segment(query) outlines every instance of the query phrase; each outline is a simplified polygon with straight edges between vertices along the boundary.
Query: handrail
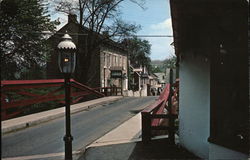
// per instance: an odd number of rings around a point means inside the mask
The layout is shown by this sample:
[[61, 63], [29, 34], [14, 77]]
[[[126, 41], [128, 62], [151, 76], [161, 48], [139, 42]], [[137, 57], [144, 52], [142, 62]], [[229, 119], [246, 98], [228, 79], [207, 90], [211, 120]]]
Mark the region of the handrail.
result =
[[[56, 101], [60, 103], [64, 104], [64, 92], [63, 88], [64, 84], [64, 79], [48, 79], [46, 80], [15, 80], [1, 81], [1, 107], [1, 120], [5, 120], [16, 116], [23, 112], [27, 107], [24, 107], [29, 105], [52, 101]], [[105, 95], [91, 88], [76, 81], [71, 79], [72, 92], [71, 90], [72, 103], [76, 103], [83, 99], [87, 95], [93, 95], [96, 97], [104, 97]], [[34, 93], [34, 90], [39, 89], [43, 89], [46, 88], [46, 93]]]
[[[82, 87], [87, 90], [98, 95], [102, 97], [105, 96], [105, 95], [99, 92], [94, 89], [80, 83], [72, 79], [70, 81], [81, 87]], [[75, 87], [75, 86], [74, 85], [74, 87]]]
[[[155, 112], [153, 112], [157, 110], [158, 111], [158, 110], [159, 108], [164, 109], [165, 106], [163, 106], [164, 101], [166, 103], [168, 99], [169, 96], [170, 84], [166, 84], [166, 85], [163, 91], [160, 95], [157, 101], [144, 109], [142, 112], [152, 112], [157, 113]], [[156, 112], [158, 113], [160, 112], [158, 112]]]
[[59, 83], [63, 83], [64, 81], [64, 79], [45, 79], [43, 80], [5, 80], [1, 81], [1, 88], [2, 86], [11, 85], [22, 85], [27, 84], [27, 85], [31, 84], [29, 85], [36, 84], [44, 84]]
[[[145, 115], [146, 114], [151, 114], [153, 115], [158, 114], [162, 114], [164, 111], [165, 106], [167, 101], [168, 101], [170, 88], [170, 84], [166, 84], [164, 89], [162, 93], [160, 95], [157, 101], [151, 105], [145, 108], [141, 113]], [[160, 123], [160, 119], [158, 118], [159, 119], [154, 119], [151, 121], [151, 125], [154, 126], [158, 126]]]
[[[172, 93], [171, 84], [166, 84], [166, 85], [163, 91], [155, 103], [152, 104], [147, 107], [141, 112], [142, 118], [142, 140], [144, 143], [148, 143], [151, 139], [152, 135], [152, 130], [168, 130], [169, 137], [170, 143], [174, 144], [175, 143], [174, 136], [176, 128], [174, 125], [174, 120], [179, 116], [172, 114], [171, 107], [172, 106], [171, 101], [172, 96], [171, 98]], [[169, 121], [168, 126], [161, 126], [161, 119], [164, 119], [162, 118], [169, 119]], [[167, 113], [169, 114], [164, 113], [164, 109], [165, 109], [167, 102], [168, 104], [168, 108], [171, 110]]]
[[98, 90], [99, 92], [104, 94], [105, 96], [118, 95], [118, 92], [121, 96], [123, 94], [122, 91], [122, 87], [111, 86], [109, 87], [101, 87], [93, 88], [94, 90]]

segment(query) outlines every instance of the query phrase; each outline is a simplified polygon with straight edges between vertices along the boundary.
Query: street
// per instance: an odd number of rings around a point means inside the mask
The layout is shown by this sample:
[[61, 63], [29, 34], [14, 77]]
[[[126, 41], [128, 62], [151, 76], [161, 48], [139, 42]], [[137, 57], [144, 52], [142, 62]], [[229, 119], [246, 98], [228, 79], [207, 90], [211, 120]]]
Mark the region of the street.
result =
[[[136, 114], [148, 105], [152, 103], [157, 97], [147, 97], [139, 98], [131, 97], [127, 97], [108, 104], [104, 104], [91, 108], [88, 110], [71, 115], [71, 128], [73, 139], [73, 151], [84, 149], [86, 145], [87, 145], [119, 125]], [[2, 158], [12, 157], [29, 156], [34, 155], [53, 154], [60, 153], [64, 152], [64, 144], [63, 137], [65, 134], [65, 121], [64, 117], [63, 117], [42, 124], [12, 133], [4, 135], [2, 135]]]

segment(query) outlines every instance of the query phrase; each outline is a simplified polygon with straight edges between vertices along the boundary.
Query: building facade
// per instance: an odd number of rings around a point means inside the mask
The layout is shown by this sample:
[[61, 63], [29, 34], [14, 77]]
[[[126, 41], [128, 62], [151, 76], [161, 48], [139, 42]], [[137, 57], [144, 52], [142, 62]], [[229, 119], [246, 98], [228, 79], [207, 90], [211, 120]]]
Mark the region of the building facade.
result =
[[95, 36], [100, 39], [104, 36], [91, 32], [86, 28], [80, 26], [76, 19], [76, 15], [68, 15], [68, 23], [61, 28], [57, 33], [51, 36], [48, 40], [52, 47], [51, 53], [51, 57], [47, 63], [47, 79], [58, 78], [62, 78], [62, 75], [59, 71], [57, 63], [58, 55], [56, 47], [60, 41], [63, 34], [67, 32], [73, 39], [73, 41], [76, 45], [77, 49], [77, 53], [76, 55], [77, 61], [75, 73], [71, 76], [76, 80], [80, 82], [93, 88], [102, 87], [109, 87], [111, 86], [122, 87], [123, 90], [127, 90], [128, 86], [127, 73], [128, 63], [127, 56], [127, 52], [120, 44], [108, 39], [105, 40], [93, 49], [93, 53], [87, 55], [89, 44], [88, 40], [88, 36]]
[[128, 61], [127, 59], [127, 55], [123, 53], [115, 51], [116, 50], [107, 49], [103, 48], [100, 53], [100, 71], [101, 87], [108, 87], [113, 86], [122, 87], [123, 90], [128, 90], [127, 68]]

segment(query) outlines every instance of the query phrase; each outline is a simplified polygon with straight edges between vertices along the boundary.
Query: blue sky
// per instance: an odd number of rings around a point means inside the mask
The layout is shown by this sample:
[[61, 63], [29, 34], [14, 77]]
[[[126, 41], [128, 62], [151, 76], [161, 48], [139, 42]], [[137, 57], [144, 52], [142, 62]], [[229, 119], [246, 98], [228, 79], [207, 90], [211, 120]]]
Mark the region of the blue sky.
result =
[[[129, 0], [125, 0], [125, 1], [121, 3], [121, 7], [120, 8], [122, 13], [121, 15], [122, 19], [128, 22], [139, 24], [140, 24], [142, 28], [138, 33], [138, 35], [172, 35], [172, 26], [171, 22], [170, 13], [169, 1], [167, 0], [146, 0], [146, 2], [144, 6], [146, 9], [144, 10]], [[170, 57], [174, 55], [174, 50], [172, 46], [169, 45], [173, 42], [173, 38], [169, 38], [163, 37], [159, 38], [153, 37], [149, 37], [145, 38], [142, 38], [148, 40], [152, 46], [151, 47], [151, 56], [150, 56], [152, 60], [163, 60]], [[66, 17], [61, 17], [60, 20], [61, 20], [63, 24], [67, 23]], [[53, 19], [55, 18], [54, 16]]]
[[[146, 0], [145, 7], [146, 7], [145, 11], [138, 6], [128, 0], [127, 0], [121, 4], [122, 15], [123, 19], [129, 22], [140, 24], [142, 26], [142, 30], [141, 30], [137, 33], [140, 35], [172, 35], [172, 28], [170, 12], [169, 1], [167, 0]], [[174, 50], [172, 46], [169, 45], [173, 42], [173, 38], [161, 38], [151, 37], [149, 38], [143, 38], [149, 40], [152, 46], [151, 47], [151, 56], [150, 56], [152, 60], [163, 60], [170, 57], [174, 55]]]

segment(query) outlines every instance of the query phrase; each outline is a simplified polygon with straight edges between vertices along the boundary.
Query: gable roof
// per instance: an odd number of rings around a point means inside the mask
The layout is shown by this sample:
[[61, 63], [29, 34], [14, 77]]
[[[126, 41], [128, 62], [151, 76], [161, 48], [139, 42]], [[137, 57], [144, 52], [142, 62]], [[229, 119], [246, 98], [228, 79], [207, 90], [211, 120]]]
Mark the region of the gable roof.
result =
[[103, 42], [100, 45], [100, 47], [112, 47], [118, 49], [123, 52], [127, 52], [127, 51], [123, 46], [123, 45], [119, 43], [114, 41], [106, 36], [107, 35], [100, 34], [91, 30], [88, 28], [81, 25], [77, 22], [78, 21], [73, 19], [75, 18], [72, 18], [72, 15], [68, 15], [68, 23], [67, 23], [63, 26], [54, 34], [50, 37], [47, 39], [56, 38], [54, 37], [58, 38], [62, 37], [64, 35], [63, 33], [71, 27], [68, 26], [73, 25], [75, 25], [76, 28], [79, 28], [79, 30], [75, 32], [69, 32], [67, 33], [71, 36], [88, 36], [89, 33], [93, 34], [93, 36], [95, 36]]

